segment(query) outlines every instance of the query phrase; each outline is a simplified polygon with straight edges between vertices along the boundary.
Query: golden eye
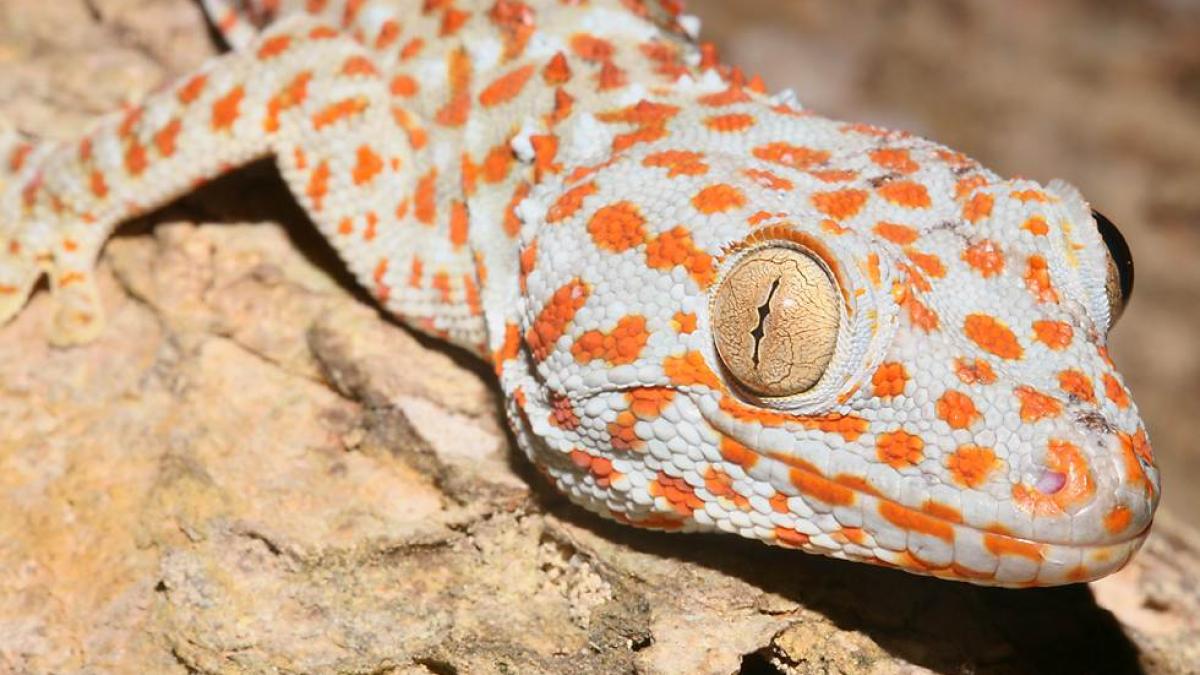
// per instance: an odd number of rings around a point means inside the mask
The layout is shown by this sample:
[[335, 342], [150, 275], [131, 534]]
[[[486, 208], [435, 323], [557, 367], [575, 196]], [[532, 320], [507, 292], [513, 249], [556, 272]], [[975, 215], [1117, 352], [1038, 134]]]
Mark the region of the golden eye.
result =
[[767, 397], [783, 397], [804, 393], [820, 380], [835, 351], [840, 317], [837, 290], [825, 268], [809, 254], [793, 248], [771, 247], [750, 252], [739, 259], [722, 281], [713, 299], [712, 313], [717, 351], [728, 372], [746, 389], [755, 394]]

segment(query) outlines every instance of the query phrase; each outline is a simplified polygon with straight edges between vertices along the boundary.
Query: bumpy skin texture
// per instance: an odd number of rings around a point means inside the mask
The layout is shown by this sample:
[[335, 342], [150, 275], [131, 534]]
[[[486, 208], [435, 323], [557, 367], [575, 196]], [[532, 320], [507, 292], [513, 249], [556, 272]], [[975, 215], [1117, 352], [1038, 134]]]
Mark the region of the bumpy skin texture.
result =
[[[506, 396], [512, 428], [529, 459], [574, 502], [633, 526], [682, 531], [724, 530], [779, 546], [985, 585], [1051, 585], [1093, 579], [1121, 568], [1146, 537], [1160, 490], [1146, 431], [1104, 348], [1111, 315], [1105, 291], [1107, 255], [1087, 205], [1070, 186], [1002, 179], [957, 152], [903, 133], [825, 119], [723, 66], [691, 41], [690, 24], [671, 0], [204, 0], [233, 51], [134, 108], [103, 120], [78, 143], [53, 144], [0, 135], [0, 321], [18, 313], [39, 276], [48, 273], [58, 310], [49, 337], [60, 345], [86, 342], [103, 330], [102, 310], [92, 276], [98, 251], [115, 225], [249, 159], [273, 155], [295, 196], [366, 288], [396, 317], [492, 359]], [[757, 399], [731, 378], [715, 349], [712, 300], [728, 269], [747, 251], [780, 246], [802, 250], [826, 269], [842, 298], [835, 351], [818, 383], [793, 397]]]

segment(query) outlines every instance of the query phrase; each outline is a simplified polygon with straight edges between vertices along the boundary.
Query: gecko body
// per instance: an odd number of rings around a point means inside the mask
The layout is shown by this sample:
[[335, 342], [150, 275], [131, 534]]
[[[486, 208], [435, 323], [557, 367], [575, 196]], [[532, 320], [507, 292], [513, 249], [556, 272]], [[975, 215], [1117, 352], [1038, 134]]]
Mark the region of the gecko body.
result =
[[48, 337], [63, 346], [87, 342], [105, 328], [92, 268], [114, 226], [236, 166], [270, 155], [295, 197], [360, 282], [388, 311], [415, 328], [471, 350], [494, 365], [517, 442], [538, 470], [579, 505], [627, 524], [670, 531], [726, 531], [775, 545], [977, 584], [1023, 586], [1085, 582], [1119, 569], [1145, 540], [1158, 499], [1159, 482], [1145, 429], [1105, 347], [1132, 281], [1119, 237], [1068, 184], [1004, 179], [953, 150], [905, 133], [827, 119], [721, 64], [694, 42], [695, 24], [670, 0], [204, 0], [205, 10], [234, 49], [132, 108], [101, 120], [78, 141], [56, 144], [0, 135], [0, 322], [16, 315], [43, 274], [57, 307]]

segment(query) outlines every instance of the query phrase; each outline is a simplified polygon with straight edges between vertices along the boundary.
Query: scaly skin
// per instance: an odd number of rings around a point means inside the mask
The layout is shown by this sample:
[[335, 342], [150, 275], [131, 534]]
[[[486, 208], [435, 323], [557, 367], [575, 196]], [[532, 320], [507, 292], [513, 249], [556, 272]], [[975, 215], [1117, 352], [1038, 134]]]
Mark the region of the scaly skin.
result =
[[[1105, 290], [1107, 254], [1087, 205], [1070, 186], [1003, 179], [958, 153], [910, 135], [824, 119], [722, 66], [690, 42], [674, 2], [651, 0], [254, 0], [205, 0], [206, 7], [235, 50], [131, 110], [103, 120], [80, 142], [53, 145], [0, 136], [0, 321], [18, 312], [38, 277], [48, 273], [58, 310], [49, 337], [58, 344], [85, 343], [104, 329], [92, 267], [113, 226], [250, 159], [273, 155], [289, 188], [363, 285], [396, 317], [493, 360], [519, 445], [543, 473], [578, 504], [624, 523], [667, 530], [732, 532], [776, 545], [983, 585], [1051, 585], [1094, 579], [1122, 567], [1147, 535], [1159, 491], [1146, 431], [1104, 348], [1112, 312]], [[793, 396], [768, 400], [747, 394], [714, 348], [713, 296], [731, 265], [747, 252], [770, 246], [792, 247], [818, 259], [838, 288], [840, 318], [834, 355], [815, 386]]]

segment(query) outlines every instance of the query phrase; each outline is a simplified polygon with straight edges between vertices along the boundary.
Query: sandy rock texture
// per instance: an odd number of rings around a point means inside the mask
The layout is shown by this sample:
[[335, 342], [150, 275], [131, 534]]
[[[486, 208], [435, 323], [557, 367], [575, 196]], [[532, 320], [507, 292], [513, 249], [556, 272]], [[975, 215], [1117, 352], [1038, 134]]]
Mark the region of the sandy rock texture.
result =
[[[678, 673], [1111, 672], [1190, 673], [1200, 665], [1200, 537], [1167, 507], [1145, 549], [1124, 572], [1089, 586], [1027, 591], [983, 589], [807, 556], [728, 537], [663, 535], [606, 523], [565, 503], [510, 448], [490, 373], [468, 357], [419, 339], [385, 318], [356, 289], [266, 163], [236, 173], [124, 228], [103, 254], [102, 288], [111, 326], [95, 344], [73, 350], [51, 350], [41, 337], [50, 308], [44, 293], [0, 335], [0, 672]], [[196, 7], [186, 0], [0, 1], [0, 120], [48, 137], [69, 138], [96, 115], [137, 98], [216, 52]], [[906, 4], [852, 3], [838, 12], [802, 1], [816, 14], [787, 15], [799, 34], [837, 28], [839, 12], [912, 13], [917, 26], [978, 3]], [[880, 66], [876, 57], [834, 67], [819, 94]], [[1150, 301], [1132, 336], [1157, 336]], [[735, 49], [739, 25], [731, 19], [713, 24]], [[764, 2], [749, 2], [744, 33], [751, 35]], [[698, 7], [715, 18], [732, 10], [707, 1]], [[882, 48], [858, 39], [841, 53]], [[1181, 189], [1180, 219], [1193, 212]], [[938, 48], [919, 41], [920, 59]], [[1167, 489], [1187, 489], [1168, 473]]]

